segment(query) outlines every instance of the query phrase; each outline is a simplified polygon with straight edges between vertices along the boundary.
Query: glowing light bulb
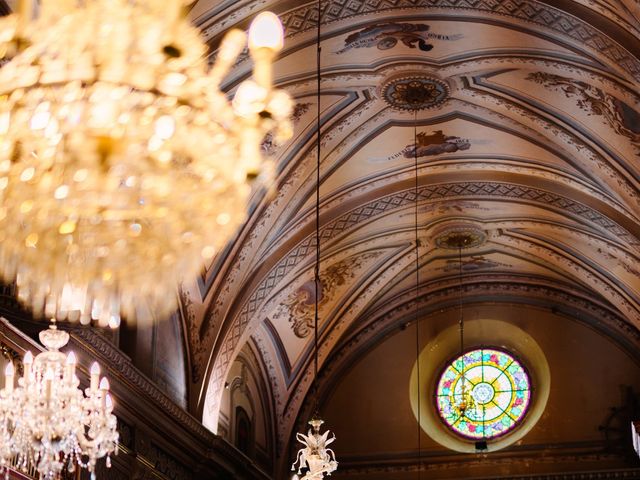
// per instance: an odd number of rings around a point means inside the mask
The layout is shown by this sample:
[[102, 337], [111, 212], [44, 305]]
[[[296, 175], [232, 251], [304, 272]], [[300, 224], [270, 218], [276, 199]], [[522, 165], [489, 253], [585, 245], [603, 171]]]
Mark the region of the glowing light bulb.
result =
[[157, 137], [163, 140], [166, 140], [172, 137], [175, 131], [176, 126], [175, 121], [171, 116], [166, 115], [161, 117], [156, 120], [155, 131]]
[[[226, 62], [233, 62], [242, 51], [246, 43], [247, 39], [246, 33], [238, 29], [232, 29], [224, 37], [218, 53], [218, 58], [219, 58]], [[2, 125], [1, 120], [0, 121], [0, 125]]]
[[119, 327], [121, 322], [121, 318], [119, 315], [113, 314], [109, 317], [109, 327], [113, 329], [117, 328]]
[[99, 390], [108, 391], [110, 387], [110, 385], [108, 379], [105, 377], [103, 377], [100, 382], [99, 388], [101, 389]]
[[271, 12], [262, 12], [255, 18], [251, 24], [249, 32], [249, 47], [253, 50], [261, 48], [266, 48], [276, 52], [282, 49], [284, 41], [284, 34], [283, 27], [277, 15]]
[[257, 83], [249, 80], [241, 83], [235, 95], [232, 103], [236, 113], [242, 116], [249, 116], [264, 110], [267, 94], [267, 90], [263, 88]]
[[77, 362], [77, 360], [74, 352], [70, 352], [67, 357], [66, 362], [67, 365], [75, 365]]
[[31, 351], [27, 351], [24, 357], [23, 362], [24, 365], [32, 365], [33, 363], [33, 355]]
[[65, 374], [67, 382], [72, 382], [75, 376], [75, 369], [77, 361], [74, 352], [70, 352], [67, 357], [66, 361], [66, 365]]
[[91, 367], [90, 372], [90, 387], [91, 391], [96, 391], [98, 387], [100, 374], [100, 367], [98, 363], [94, 362]]
[[14, 387], [14, 378], [15, 370], [14, 366], [12, 362], [9, 362], [6, 367], [5, 370], [5, 390], [8, 392], [12, 392]]

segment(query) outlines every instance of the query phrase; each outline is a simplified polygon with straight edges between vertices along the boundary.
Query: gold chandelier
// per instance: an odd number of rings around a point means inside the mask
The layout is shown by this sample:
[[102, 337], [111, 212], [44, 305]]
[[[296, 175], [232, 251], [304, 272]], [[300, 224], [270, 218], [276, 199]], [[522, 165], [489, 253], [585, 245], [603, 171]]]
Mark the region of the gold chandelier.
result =
[[207, 47], [184, 13], [191, 0], [41, 0], [38, 14], [32, 10], [33, 0], [20, 0], [18, 13], [0, 20], [0, 50], [9, 60], [0, 70], [0, 276], [6, 281], [16, 281], [20, 300], [37, 315], [117, 327], [121, 314], [133, 320], [153, 313], [164, 317], [176, 309], [176, 286], [181, 278], [195, 278], [205, 260], [213, 257], [244, 221], [252, 180], [270, 172], [259, 151], [265, 135], [272, 131], [279, 142], [290, 136], [291, 99], [285, 92], [272, 89], [271, 64], [283, 41], [282, 27], [276, 15], [265, 11], [252, 22], [247, 45], [254, 63], [253, 78], [240, 83], [231, 102], [220, 89], [220, 83], [247, 43], [246, 33], [234, 29], [225, 36], [210, 69], [205, 58]]

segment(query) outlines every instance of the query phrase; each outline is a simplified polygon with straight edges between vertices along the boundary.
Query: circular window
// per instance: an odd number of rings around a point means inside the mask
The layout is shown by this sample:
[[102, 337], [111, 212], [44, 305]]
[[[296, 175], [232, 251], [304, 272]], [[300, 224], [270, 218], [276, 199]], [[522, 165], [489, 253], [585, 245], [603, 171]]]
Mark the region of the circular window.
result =
[[510, 432], [524, 417], [530, 402], [531, 390], [529, 377], [523, 366], [511, 354], [495, 349], [477, 349], [468, 352], [450, 362], [441, 375], [436, 392], [436, 399], [438, 410], [442, 419], [448, 427], [461, 436], [474, 439], [491, 439]]

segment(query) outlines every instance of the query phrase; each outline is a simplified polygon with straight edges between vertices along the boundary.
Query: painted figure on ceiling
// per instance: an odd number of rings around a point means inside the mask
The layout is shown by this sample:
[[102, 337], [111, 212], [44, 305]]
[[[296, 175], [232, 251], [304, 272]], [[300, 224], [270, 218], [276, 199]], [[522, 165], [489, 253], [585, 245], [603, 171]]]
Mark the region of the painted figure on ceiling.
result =
[[447, 35], [435, 34], [430, 32], [430, 26], [426, 24], [418, 24], [389, 22], [376, 24], [363, 29], [346, 37], [344, 48], [336, 53], [342, 53], [355, 48], [371, 48], [375, 46], [380, 50], [387, 50], [394, 47], [400, 43], [410, 48], [418, 48], [422, 51], [431, 51], [435, 46], [428, 40], [457, 40], [463, 36], [459, 34], [453, 35]]
[[405, 158], [413, 158], [417, 154], [418, 157], [432, 156], [447, 153], [451, 153], [463, 150], [468, 150], [471, 146], [469, 141], [456, 136], [445, 135], [442, 130], [437, 130], [429, 134], [422, 132], [417, 134], [417, 145], [408, 145], [403, 151]]

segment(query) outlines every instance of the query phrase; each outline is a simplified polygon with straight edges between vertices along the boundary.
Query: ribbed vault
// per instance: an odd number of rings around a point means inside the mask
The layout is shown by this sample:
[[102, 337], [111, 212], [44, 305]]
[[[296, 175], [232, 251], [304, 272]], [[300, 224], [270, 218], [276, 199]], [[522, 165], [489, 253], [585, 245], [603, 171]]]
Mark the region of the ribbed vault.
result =
[[[637, 360], [640, 350], [640, 194], [640, 103], [637, 94], [640, 77], [640, 9], [633, 0], [556, 1], [509, 0], [489, 1], [449, 0], [323, 1], [322, 25], [321, 166], [321, 353], [323, 388], [337, 381], [343, 368], [410, 319], [415, 306], [414, 208], [418, 204], [420, 285], [417, 305], [423, 314], [452, 307], [458, 299], [458, 252], [439, 247], [436, 239], [461, 227], [478, 231], [483, 241], [463, 252], [463, 296], [468, 304], [505, 303], [549, 309], [582, 322], [616, 343]], [[275, 67], [276, 81], [295, 97], [295, 135], [285, 146], [266, 141], [264, 147], [278, 162], [277, 192], [271, 197], [256, 197], [246, 226], [196, 283], [181, 286], [182, 309], [189, 329], [193, 391], [192, 409], [202, 414], [206, 425], [216, 431], [220, 400], [231, 364], [248, 341], [258, 349], [269, 377], [279, 448], [286, 448], [296, 422], [307, 414], [305, 402], [311, 379], [314, 244], [315, 152], [315, 46], [316, 4], [287, 1], [243, 2], [200, 0], [191, 11], [214, 50], [223, 32], [233, 26], [245, 26], [255, 12], [269, 7], [286, 22], [286, 47]], [[228, 85], [231, 90], [249, 71], [248, 61], [239, 62]], [[414, 111], [402, 108], [407, 88], [419, 97], [420, 108]], [[416, 199], [413, 156], [417, 153], [419, 175]]]

